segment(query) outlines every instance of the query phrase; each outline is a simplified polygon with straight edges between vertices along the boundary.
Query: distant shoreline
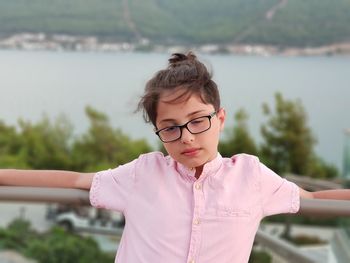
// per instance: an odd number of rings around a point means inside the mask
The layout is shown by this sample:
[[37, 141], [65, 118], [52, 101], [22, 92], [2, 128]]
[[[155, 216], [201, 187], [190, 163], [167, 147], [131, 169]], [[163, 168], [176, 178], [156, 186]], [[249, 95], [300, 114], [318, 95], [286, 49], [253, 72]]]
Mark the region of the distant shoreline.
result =
[[41, 33], [34, 34], [30, 33], [22, 33], [0, 38], [0, 49], [15, 50], [26, 50], [33, 51], [37, 50], [60, 51], [85, 51], [108, 52], [131, 52], [135, 51], [171, 53], [188, 50], [193, 50], [207, 54], [231, 54], [244, 55], [267, 56], [272, 56], [276, 55], [283, 56], [323, 56], [346, 55], [350, 55], [350, 42], [340, 43], [335, 43], [330, 45], [315, 47], [280, 47], [268, 45], [252, 44], [214, 44], [192, 45], [160, 45], [151, 43], [148, 39], [141, 39], [138, 43], [103, 41], [94, 36], [73, 36], [60, 34], [48, 35]]

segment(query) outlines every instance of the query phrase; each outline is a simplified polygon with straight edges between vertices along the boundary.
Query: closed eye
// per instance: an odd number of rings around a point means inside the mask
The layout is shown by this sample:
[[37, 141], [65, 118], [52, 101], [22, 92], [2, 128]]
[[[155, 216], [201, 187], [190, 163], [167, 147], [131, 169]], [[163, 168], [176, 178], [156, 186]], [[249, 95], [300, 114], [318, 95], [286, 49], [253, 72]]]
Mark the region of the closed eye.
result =
[[163, 129], [162, 128], [162, 132], [165, 132], [170, 133], [175, 131], [179, 128], [176, 126], [169, 126], [171, 127], [167, 127]]
[[204, 122], [206, 120], [203, 118], [197, 118], [199, 119], [195, 119], [190, 122], [191, 125], [198, 125]]

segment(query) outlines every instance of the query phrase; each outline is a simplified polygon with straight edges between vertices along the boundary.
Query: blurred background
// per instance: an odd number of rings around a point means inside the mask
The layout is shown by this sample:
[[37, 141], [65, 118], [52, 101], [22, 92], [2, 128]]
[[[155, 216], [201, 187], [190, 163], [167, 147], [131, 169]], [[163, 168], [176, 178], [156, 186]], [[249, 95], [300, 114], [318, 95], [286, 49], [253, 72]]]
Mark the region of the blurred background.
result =
[[[145, 124], [140, 113], [134, 113], [146, 82], [154, 73], [167, 65], [167, 60], [172, 53], [192, 50], [212, 71], [221, 93], [222, 103], [228, 114], [226, 128], [219, 147], [222, 155], [227, 156], [242, 152], [254, 154], [275, 171], [311, 190], [316, 190], [322, 183], [325, 188], [346, 186], [350, 171], [350, 0], [291, 1], [285, 0], [219, 0], [214, 2], [205, 0], [172, 1], [168, 0], [69, 0], [0, 0], [0, 168], [59, 169], [91, 172], [114, 167], [136, 158], [140, 153], [162, 149], [150, 125]], [[113, 262], [124, 221], [123, 216], [80, 206], [21, 202], [8, 202], [0, 201], [0, 262], [77, 262], [83, 253], [87, 255], [80, 262]], [[350, 245], [346, 217], [319, 218], [318, 216], [294, 217], [276, 216], [263, 221], [261, 230], [269, 236], [294, 247], [302, 254], [309, 254], [318, 262], [349, 262], [350, 254], [340, 248]], [[257, 242], [249, 262], [295, 262], [287, 257], [283, 258], [261, 242]]]

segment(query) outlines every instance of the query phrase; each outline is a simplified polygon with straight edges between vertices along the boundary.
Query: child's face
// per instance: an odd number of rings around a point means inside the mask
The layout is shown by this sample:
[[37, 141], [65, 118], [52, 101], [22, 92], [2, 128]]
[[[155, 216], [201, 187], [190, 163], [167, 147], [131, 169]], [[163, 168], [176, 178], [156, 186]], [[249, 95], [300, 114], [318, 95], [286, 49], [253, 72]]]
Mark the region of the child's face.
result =
[[[182, 134], [181, 138], [175, 141], [167, 143], [163, 143], [165, 148], [170, 156], [177, 161], [189, 168], [202, 168], [204, 164], [212, 160], [216, 157], [220, 131], [224, 128], [225, 115], [225, 111], [221, 108], [211, 119], [211, 126], [209, 130], [199, 134], [191, 134], [186, 128], [182, 128]], [[181, 91], [176, 92], [170, 93], [164, 93], [160, 98], [157, 109], [157, 117], [156, 121], [157, 129], [160, 129], [175, 125], [182, 125], [193, 119], [198, 117], [207, 116], [215, 111], [213, 105], [209, 104], [205, 104], [197, 94], [191, 95], [188, 100], [184, 100], [180, 99], [179, 102], [173, 103], [165, 102], [178, 97]]]

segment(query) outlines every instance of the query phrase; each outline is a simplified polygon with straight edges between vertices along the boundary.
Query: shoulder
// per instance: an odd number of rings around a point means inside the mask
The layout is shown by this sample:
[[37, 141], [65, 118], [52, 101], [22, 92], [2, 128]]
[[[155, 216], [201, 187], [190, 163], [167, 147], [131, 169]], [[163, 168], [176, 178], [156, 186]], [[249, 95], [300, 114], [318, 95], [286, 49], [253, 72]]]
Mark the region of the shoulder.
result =
[[151, 166], [155, 166], [155, 164], [159, 164], [166, 163], [166, 157], [160, 152], [150, 152], [148, 153], [142, 154], [138, 156], [139, 157], [129, 162], [119, 165], [114, 168], [101, 171], [100, 171], [94, 174], [104, 174], [113, 175], [121, 173], [134, 173], [138, 168], [139, 167]]
[[260, 173], [261, 173], [260, 167], [261, 165], [260, 161], [258, 157], [253, 155], [242, 153], [234, 155], [230, 158], [225, 158], [225, 165], [227, 168], [227, 170], [234, 174], [236, 178], [248, 182], [255, 184], [259, 182]]
[[161, 152], [156, 151], [152, 152], [146, 153], [140, 155], [138, 159], [144, 161], [162, 161], [166, 162], [167, 160], [167, 156], [163, 156], [165, 155]]
[[235, 178], [244, 178], [241, 180], [254, 180], [252, 181], [258, 180], [258, 177], [260, 173], [260, 162], [258, 157], [253, 155], [242, 153], [240, 154], [236, 154], [229, 158], [223, 158], [223, 168], [225, 172], [229, 174], [234, 175]]
[[158, 166], [169, 165], [170, 160], [169, 156], [163, 156], [165, 155], [161, 152], [151, 152], [149, 153], [141, 154], [138, 159], [137, 161], [137, 165], [148, 166], [148, 165], [153, 166]]
[[237, 154], [229, 158], [224, 158], [223, 165], [221, 171], [225, 174], [225, 178], [231, 182], [236, 187], [243, 188], [249, 191], [256, 191], [259, 186], [260, 166], [260, 162], [257, 156], [241, 153], [243, 154]]
[[257, 166], [260, 162], [258, 157], [253, 155], [242, 153], [234, 155], [232, 157], [228, 158], [224, 158], [224, 161], [226, 165], [235, 166], [237, 167], [242, 166]]

